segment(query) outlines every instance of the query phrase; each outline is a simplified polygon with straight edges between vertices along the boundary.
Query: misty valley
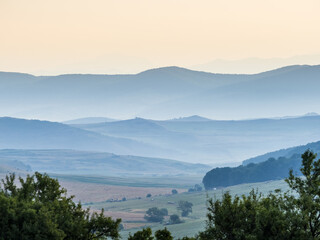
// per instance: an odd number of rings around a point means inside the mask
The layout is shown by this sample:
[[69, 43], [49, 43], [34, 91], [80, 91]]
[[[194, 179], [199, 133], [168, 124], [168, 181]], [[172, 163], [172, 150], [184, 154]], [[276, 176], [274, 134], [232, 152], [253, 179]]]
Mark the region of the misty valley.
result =
[[[155, 69], [132, 75], [88, 75], [76, 74], [53, 76], [36, 76], [19, 73], [0, 72], [0, 104], [1, 108], [0, 127], [0, 176], [3, 180], [0, 190], [0, 200], [6, 210], [23, 205], [16, 213], [17, 219], [24, 218], [29, 210], [33, 209], [35, 215], [29, 213], [30, 225], [25, 225], [27, 220], [22, 220], [22, 232], [32, 232], [36, 222], [52, 214], [48, 209], [68, 212], [73, 228], [60, 219], [53, 220], [56, 228], [44, 224], [45, 232], [52, 234], [39, 239], [119, 239], [151, 239], [164, 240], [177, 239], [243, 239], [230, 237], [236, 233], [225, 230], [222, 225], [228, 216], [226, 206], [237, 208], [242, 214], [234, 216], [234, 229], [242, 229], [242, 218], [256, 218], [251, 231], [258, 240], [265, 230], [258, 224], [273, 224], [269, 214], [271, 208], [283, 223], [284, 232], [302, 212], [291, 212], [287, 209], [302, 207], [286, 191], [294, 190], [303, 197], [302, 181], [311, 179], [319, 192], [320, 183], [318, 174], [320, 170], [316, 154], [320, 152], [320, 117], [319, 113], [320, 66], [296, 65], [257, 74], [215, 74], [174, 67]], [[301, 237], [316, 233], [298, 231], [290, 239], [319, 239]], [[81, 225], [75, 217], [78, 213], [83, 217]], [[318, 192], [306, 195], [317, 200]], [[229, 238], [222, 238], [220, 234], [231, 234]], [[7, 212], [4, 219], [10, 219], [11, 215]]]

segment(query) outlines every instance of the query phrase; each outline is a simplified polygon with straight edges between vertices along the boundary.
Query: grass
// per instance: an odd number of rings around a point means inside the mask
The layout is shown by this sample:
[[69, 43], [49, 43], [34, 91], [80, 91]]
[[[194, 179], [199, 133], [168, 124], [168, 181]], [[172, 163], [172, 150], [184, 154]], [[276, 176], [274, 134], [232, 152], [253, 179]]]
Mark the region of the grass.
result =
[[[94, 210], [98, 210], [104, 208], [112, 217], [112, 212], [128, 213], [128, 216], [134, 212], [140, 212], [142, 217], [135, 222], [130, 221], [130, 224], [135, 223], [139, 224], [143, 223], [143, 215], [147, 209], [152, 207], [167, 208], [169, 212], [169, 215], [176, 214], [180, 214], [177, 209], [177, 203], [181, 200], [186, 200], [193, 203], [193, 213], [188, 217], [182, 219], [186, 222], [180, 224], [172, 225], [165, 225], [158, 223], [149, 223], [145, 222], [144, 226], [150, 226], [153, 231], [167, 227], [173, 234], [173, 236], [177, 238], [185, 236], [193, 236], [198, 232], [204, 230], [207, 210], [206, 208], [207, 198], [221, 198], [224, 192], [229, 191], [231, 194], [236, 195], [248, 194], [253, 189], [257, 189], [265, 195], [276, 189], [281, 189], [284, 191], [289, 190], [286, 184], [282, 179], [277, 181], [272, 181], [260, 183], [243, 184], [222, 189], [205, 192], [205, 191], [194, 193], [184, 193], [173, 195], [158, 196], [153, 198], [146, 198], [130, 200], [123, 202], [113, 202], [115, 203], [100, 202], [94, 203], [89, 206]], [[123, 239], [127, 239], [130, 232], [133, 233], [141, 229], [141, 228], [133, 228], [124, 230], [121, 232]], [[129, 223], [124, 216], [123, 221], [124, 224]], [[173, 202], [176, 204], [170, 204], [167, 202]]]
[[196, 184], [201, 183], [203, 175], [191, 175], [193, 176], [188, 175], [184, 176], [152, 177], [119, 177], [97, 176], [89, 176], [74, 175], [52, 174], [48, 174], [52, 177], [57, 178], [62, 180], [89, 183], [101, 184], [118, 186], [139, 187], [167, 188], [190, 188]]

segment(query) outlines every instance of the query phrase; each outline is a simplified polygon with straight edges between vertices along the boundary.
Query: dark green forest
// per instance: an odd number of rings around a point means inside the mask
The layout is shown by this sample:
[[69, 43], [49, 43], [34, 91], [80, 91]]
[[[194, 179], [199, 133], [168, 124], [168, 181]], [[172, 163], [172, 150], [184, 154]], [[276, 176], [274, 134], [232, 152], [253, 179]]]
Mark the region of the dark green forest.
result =
[[218, 168], [213, 169], [206, 174], [203, 179], [203, 184], [207, 190], [214, 188], [225, 187], [245, 183], [262, 182], [272, 180], [276, 180], [283, 179], [288, 176], [288, 172], [291, 168], [294, 173], [301, 174], [300, 170], [301, 160], [301, 155], [295, 153], [291, 158], [281, 157], [277, 158], [279, 159], [270, 158], [266, 161], [261, 163], [251, 163], [247, 165], [242, 165], [234, 168], [230, 167]]

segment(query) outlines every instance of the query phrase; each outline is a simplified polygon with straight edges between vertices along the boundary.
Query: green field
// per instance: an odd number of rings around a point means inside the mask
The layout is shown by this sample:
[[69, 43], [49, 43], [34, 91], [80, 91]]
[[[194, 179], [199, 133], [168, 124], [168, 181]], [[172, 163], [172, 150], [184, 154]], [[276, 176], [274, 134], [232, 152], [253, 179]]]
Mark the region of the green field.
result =
[[64, 180], [71, 181], [87, 183], [100, 184], [110, 185], [117, 186], [140, 187], [166, 188], [190, 188], [196, 184], [200, 184], [202, 180], [203, 176], [201, 175], [164, 176], [162, 177], [118, 177], [100, 176], [86, 175], [88, 176], [78, 175], [50, 174], [49, 175], [60, 180]]
[[[102, 208], [109, 212], [117, 212], [126, 213], [129, 215], [133, 213], [138, 213], [143, 214], [147, 209], [152, 207], [167, 208], [169, 212], [169, 215], [175, 214], [179, 214], [176, 207], [179, 200], [186, 200], [193, 203], [193, 213], [188, 217], [182, 219], [186, 222], [180, 224], [170, 225], [166, 225], [158, 223], [148, 223], [143, 221], [143, 218], [139, 221], [127, 221], [123, 218], [123, 223], [138, 224], [145, 226], [149, 226], [154, 230], [166, 227], [173, 233], [174, 237], [192, 236], [203, 229], [205, 225], [206, 215], [206, 203], [208, 198], [220, 198], [224, 192], [229, 191], [234, 195], [248, 194], [253, 189], [257, 189], [264, 194], [267, 194], [275, 189], [281, 189], [284, 191], [289, 189], [283, 180], [278, 181], [272, 181], [260, 183], [244, 184], [206, 192], [205, 191], [194, 193], [183, 193], [175, 195], [159, 196], [152, 198], [146, 198], [130, 200], [123, 202], [115, 202], [111, 203], [105, 202], [99, 202], [88, 205], [94, 210], [98, 210]], [[129, 232], [133, 233], [141, 228], [132, 228], [121, 231], [123, 239], [127, 239]], [[167, 203], [171, 201], [171, 204]]]

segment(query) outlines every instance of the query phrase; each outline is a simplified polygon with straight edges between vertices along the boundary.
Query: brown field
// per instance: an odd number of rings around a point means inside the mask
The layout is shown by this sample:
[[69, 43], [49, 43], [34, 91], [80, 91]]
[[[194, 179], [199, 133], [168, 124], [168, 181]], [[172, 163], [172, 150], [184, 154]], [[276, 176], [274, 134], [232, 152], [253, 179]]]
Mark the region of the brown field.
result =
[[[80, 201], [84, 203], [93, 202], [98, 202], [105, 201], [109, 199], [117, 199], [121, 200], [124, 197], [128, 199], [143, 198], [149, 193], [153, 196], [165, 195], [166, 194], [171, 194], [172, 188], [161, 188], [141, 187], [137, 187], [117, 186], [100, 184], [90, 183], [86, 183], [70, 181], [60, 180], [60, 184], [67, 189], [69, 195], [75, 195], [75, 201]], [[176, 189], [180, 192], [185, 192], [187, 189]]]

